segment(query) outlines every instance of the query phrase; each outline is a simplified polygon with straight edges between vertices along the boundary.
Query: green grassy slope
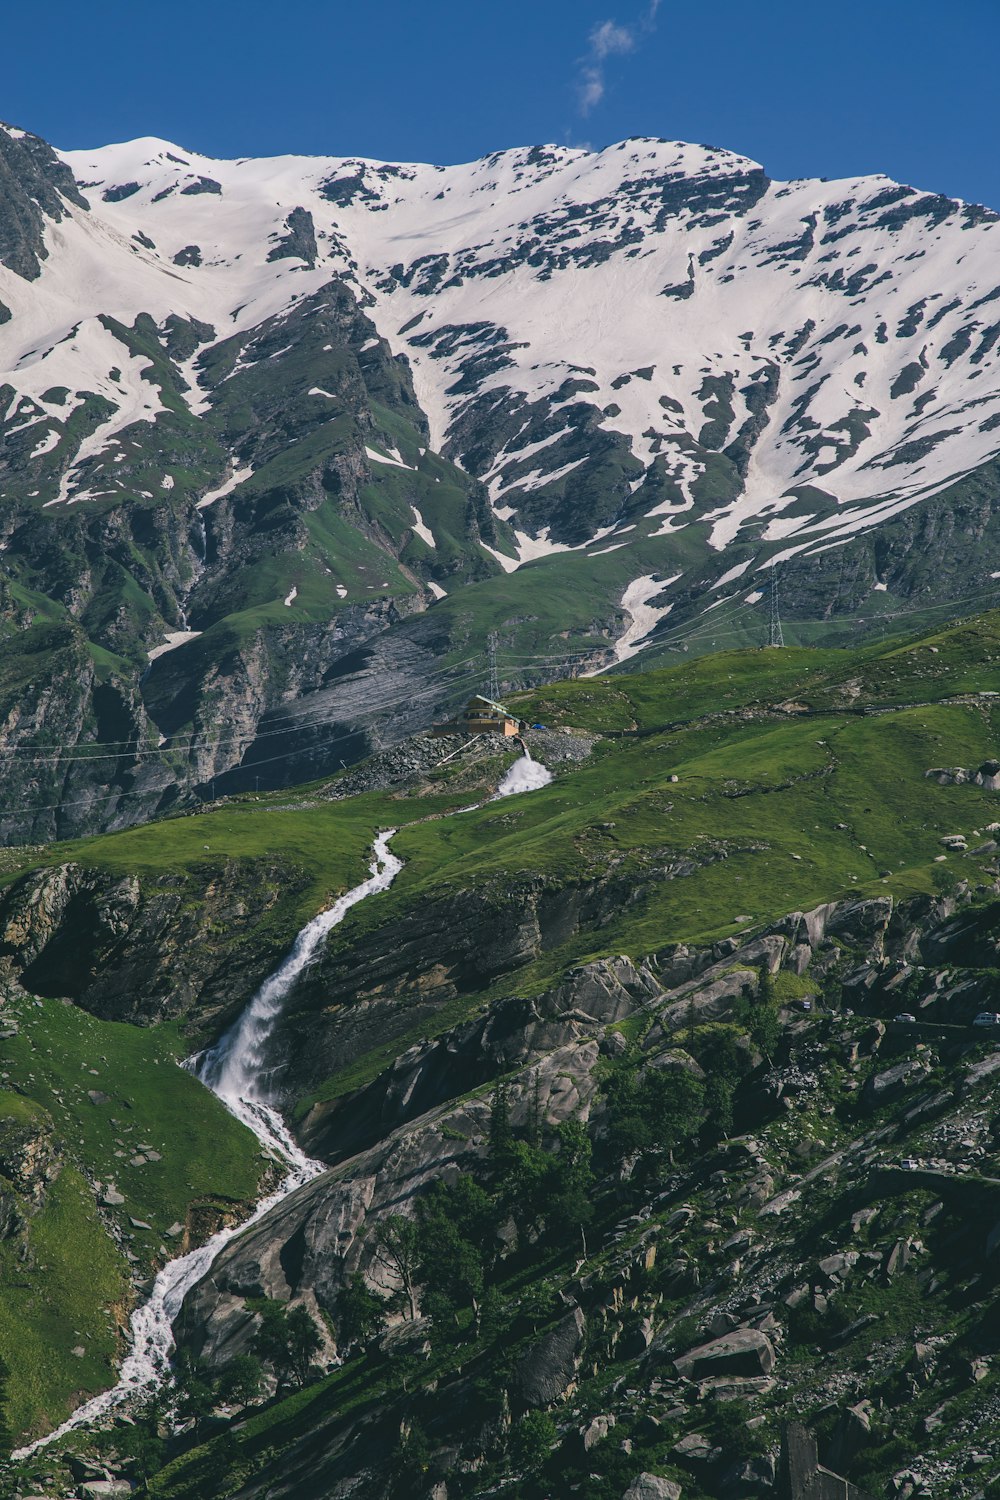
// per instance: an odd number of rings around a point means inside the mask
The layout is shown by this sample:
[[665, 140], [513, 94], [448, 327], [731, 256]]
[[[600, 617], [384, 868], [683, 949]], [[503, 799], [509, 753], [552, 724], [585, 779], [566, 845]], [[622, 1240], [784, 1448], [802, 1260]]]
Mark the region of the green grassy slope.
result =
[[[407, 866], [387, 896], [357, 912], [333, 944], [354, 942], [365, 932], [375, 944], [410, 905], [481, 887], [503, 898], [520, 880], [541, 878], [550, 890], [610, 882], [630, 896], [612, 920], [559, 941], [531, 965], [477, 993], [461, 995], [441, 1009], [440, 1026], [449, 1026], [502, 991], [540, 989], [570, 964], [618, 952], [637, 957], [675, 943], [709, 941], [753, 929], [786, 913], [850, 895], [903, 897], [932, 889], [943, 880], [977, 876], [993, 860], [945, 853], [939, 841], [946, 834], [965, 833], [973, 847], [1000, 810], [997, 795], [974, 786], [942, 787], [924, 774], [935, 765], [975, 766], [995, 753], [1000, 726], [1000, 623], [990, 615], [918, 643], [856, 652], [758, 651], [706, 658], [654, 674], [561, 683], [524, 698], [518, 708], [530, 719], [605, 732], [588, 762], [560, 771], [552, 785], [517, 802], [402, 828], [393, 845]], [[366, 1083], [386, 1060], [377, 1053], [354, 1061], [300, 1106]]]
[[[34, 1184], [15, 1179], [15, 1187], [34, 1189], [13, 1195], [25, 1229], [0, 1241], [0, 1352], [11, 1370], [7, 1418], [17, 1433], [40, 1432], [65, 1415], [78, 1398], [106, 1387], [122, 1351], [120, 1336], [134, 1297], [126, 1251], [138, 1276], [152, 1273], [191, 1236], [198, 1239], [257, 1198], [264, 1166], [257, 1141], [178, 1062], [187, 1049], [172, 1028], [145, 1029], [98, 1020], [63, 1002], [24, 997], [7, 1002], [4, 1015], [17, 1023], [18, 1034], [3, 1041], [0, 1146], [23, 1163], [35, 1149], [49, 1165]], [[114, 1184], [123, 1203], [97, 1211], [96, 1186]], [[184, 1234], [165, 1235], [176, 1224], [184, 1225]]]
[[[568, 964], [608, 953], [643, 954], [676, 942], [718, 939], [844, 894], [905, 896], [940, 883], [941, 836], [960, 831], [974, 844], [1000, 806], [996, 795], [973, 786], [942, 787], [924, 776], [932, 765], [975, 766], [994, 753], [1000, 727], [1000, 679], [1000, 616], [988, 615], [920, 641], [850, 652], [802, 650], [727, 653], [648, 674], [565, 682], [524, 697], [520, 711], [549, 725], [568, 724], [602, 734], [588, 761], [560, 768], [552, 785], [517, 802], [485, 806], [452, 819], [439, 816], [469, 801], [445, 772], [406, 797], [382, 792], [330, 803], [316, 789], [242, 802], [88, 841], [8, 854], [6, 872], [67, 860], [147, 878], [194, 871], [227, 858], [284, 857], [309, 876], [280, 917], [291, 930], [364, 873], [372, 837], [379, 827], [399, 826], [395, 847], [407, 864], [390, 893], [354, 912], [333, 941], [347, 944], [377, 933], [413, 903], [479, 887], [503, 892], [525, 875], [555, 888], [612, 881], [639, 893], [607, 923], [575, 932], [503, 985], [523, 989], [545, 983]], [[194, 1201], [252, 1196], [259, 1166], [255, 1148], [173, 1060], [180, 1042], [174, 1035], [102, 1024], [56, 1001], [23, 1008], [20, 1036], [5, 1044], [9, 1081], [69, 1144], [69, 1174], [35, 1222], [34, 1235], [58, 1215], [85, 1238], [93, 1194], [73, 1194], [72, 1182], [115, 1175], [130, 1214], [154, 1227], [132, 1233], [131, 1252], [152, 1265], [166, 1227]], [[110, 1308], [124, 1296], [124, 1263], [117, 1249], [94, 1280], [106, 1332], [72, 1337], [48, 1374], [25, 1354], [14, 1405], [19, 1426], [56, 1413], [74, 1388], [93, 1388], [115, 1347]], [[0, 1354], [37, 1337], [30, 1295], [21, 1310], [9, 1300], [0, 1324]], [[443, 1007], [441, 1025], [486, 1002], [496, 987]], [[971, 876], [991, 857], [946, 855], [953, 876]], [[381, 1065], [375, 1054], [351, 1062], [352, 1086]], [[156, 1148], [164, 1160], [133, 1168], [128, 1162], [141, 1143]], [[112, 1094], [106, 1105], [88, 1102], [91, 1087]], [[67, 1352], [83, 1342], [94, 1367]], [[321, 1093], [342, 1092], [347, 1079], [337, 1077]], [[68, 1329], [81, 1329], [82, 1312], [63, 1319]]]

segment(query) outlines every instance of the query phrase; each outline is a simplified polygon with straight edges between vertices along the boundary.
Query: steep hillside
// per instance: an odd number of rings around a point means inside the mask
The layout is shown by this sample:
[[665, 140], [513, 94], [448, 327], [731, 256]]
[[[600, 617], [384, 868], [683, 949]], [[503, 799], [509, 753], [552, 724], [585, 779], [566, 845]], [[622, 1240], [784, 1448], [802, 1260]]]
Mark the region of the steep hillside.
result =
[[[18, 1482], [69, 1495], [75, 1483], [56, 1456], [70, 1448], [77, 1482], [126, 1471], [163, 1496], [360, 1493], [473, 1495], [516, 1484], [541, 1497], [564, 1472], [570, 1492], [619, 1499], [643, 1471], [693, 1497], [772, 1493], [783, 1429], [802, 1418], [819, 1434], [823, 1463], [875, 1493], [906, 1466], [971, 1498], [954, 1443], [991, 1451], [993, 1274], [982, 1263], [992, 1225], [995, 1036], [971, 1024], [995, 1003], [1000, 622], [990, 614], [928, 637], [850, 652], [736, 652], [649, 674], [553, 684], [523, 703], [554, 782], [526, 797], [462, 811], [494, 787], [514, 752], [417, 741], [323, 783], [77, 843], [7, 853], [0, 908], [7, 1098], [3, 1249], [22, 1284], [0, 1323], [10, 1422], [35, 1432], [106, 1378], [133, 1283], [254, 1195], [256, 1145], [231, 1121], [222, 1157], [219, 1105], [170, 1060], [222, 1031], [304, 922], [362, 874], [374, 830], [393, 825], [404, 867], [389, 892], [353, 910], [293, 991], [266, 1068], [303, 1143], [332, 1166], [229, 1244], [183, 1307], [181, 1392], [142, 1411], [137, 1429], [78, 1434], [30, 1459]], [[297, 1376], [258, 1336], [269, 1302], [306, 1310], [323, 1337]], [[443, 1212], [459, 1234], [413, 1262], [411, 1300], [384, 1240], [401, 1211], [437, 1235]], [[81, 1286], [69, 1247], [82, 1243], [99, 1274]], [[335, 1349], [352, 1358], [320, 1379]]]
[[876, 179], [775, 184], [757, 164], [721, 150], [644, 139], [596, 153], [535, 146], [448, 168], [327, 158], [215, 161], [154, 138], [62, 155], [21, 129], [0, 128], [0, 764], [6, 789], [0, 831], [15, 843], [121, 827], [220, 792], [288, 784], [330, 771], [420, 727], [479, 680], [487, 632], [497, 632], [505, 688], [630, 662], [642, 650], [759, 643], [767, 629], [766, 567], [780, 559], [788, 639], [844, 643], [874, 617], [890, 628], [992, 591], [1000, 550], [995, 533], [1000, 269], [995, 213]]

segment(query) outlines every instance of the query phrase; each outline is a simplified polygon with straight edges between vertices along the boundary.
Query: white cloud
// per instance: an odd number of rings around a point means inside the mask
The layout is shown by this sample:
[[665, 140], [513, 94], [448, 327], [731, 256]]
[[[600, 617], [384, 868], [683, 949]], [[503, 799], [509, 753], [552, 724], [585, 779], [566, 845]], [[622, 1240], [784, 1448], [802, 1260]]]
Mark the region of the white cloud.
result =
[[637, 35], [647, 35], [655, 29], [656, 19], [662, 0], [650, 0], [646, 12], [636, 24], [622, 25], [610, 18], [599, 23], [592, 28], [588, 40], [588, 52], [580, 61], [577, 82], [579, 112], [585, 116], [600, 103], [606, 93], [605, 63], [609, 58], [626, 55], [634, 51], [637, 45]]
[[602, 100], [605, 90], [605, 84], [602, 70], [598, 66], [588, 65], [582, 68], [578, 82], [579, 105], [582, 114], [586, 114]]
[[629, 28], [621, 26], [609, 19], [596, 26], [592, 31], [590, 37], [591, 54], [599, 62], [612, 55], [623, 55], [633, 50], [635, 43], [633, 33]]

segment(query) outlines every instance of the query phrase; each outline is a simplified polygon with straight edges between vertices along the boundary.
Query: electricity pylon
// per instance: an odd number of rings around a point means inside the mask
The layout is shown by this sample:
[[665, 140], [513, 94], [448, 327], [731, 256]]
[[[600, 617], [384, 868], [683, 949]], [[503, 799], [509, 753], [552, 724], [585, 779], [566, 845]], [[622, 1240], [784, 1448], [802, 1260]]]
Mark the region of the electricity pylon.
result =
[[768, 647], [783, 647], [783, 635], [780, 614], [777, 569], [772, 563], [770, 570], [770, 610]]

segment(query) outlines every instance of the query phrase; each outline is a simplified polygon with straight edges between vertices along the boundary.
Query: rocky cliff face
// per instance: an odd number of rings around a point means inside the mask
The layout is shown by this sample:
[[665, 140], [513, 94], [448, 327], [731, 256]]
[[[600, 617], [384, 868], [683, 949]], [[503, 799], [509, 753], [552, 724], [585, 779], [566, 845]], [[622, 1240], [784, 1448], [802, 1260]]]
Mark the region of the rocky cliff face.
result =
[[[956, 1423], [981, 1452], [995, 1380], [980, 1325], [1000, 1206], [996, 1160], [997, 1061], [970, 1024], [993, 984], [980, 965], [1000, 922], [993, 892], [944, 900], [848, 902], [793, 914], [752, 940], [586, 965], [534, 1001], [512, 999], [402, 1055], [366, 1090], [305, 1123], [342, 1160], [231, 1244], [187, 1301], [177, 1327], [182, 1343], [214, 1367], [251, 1348], [261, 1296], [304, 1307], [342, 1327], [347, 1289], [359, 1274], [384, 1297], [400, 1286], [380, 1247], [379, 1223], [416, 1212], [434, 1184], [488, 1171], [497, 1102], [482, 1086], [501, 1077], [515, 1135], [539, 1119], [555, 1145], [561, 1122], [583, 1119], [604, 1169], [618, 1127], [607, 1080], [626, 1065], [646, 1077], [675, 1069], [712, 1083], [719, 1051], [771, 988], [781, 1008], [781, 1026], [766, 1055], [750, 1038], [733, 1100], [732, 1133], [704, 1136], [701, 1150], [675, 1161], [627, 1158], [596, 1191], [602, 1206], [583, 1240], [545, 1281], [551, 1312], [513, 1327], [514, 1349], [503, 1365], [507, 1418], [485, 1419], [481, 1384], [497, 1359], [479, 1344], [459, 1359], [430, 1305], [418, 1323], [400, 1322], [347, 1368], [382, 1380], [386, 1358], [430, 1359], [426, 1382], [415, 1372], [365, 1406], [317, 1396], [310, 1431], [244, 1483], [239, 1495], [346, 1492], [391, 1493], [407, 1426], [419, 1422], [429, 1466], [462, 1495], [474, 1476], [527, 1475], [514, 1437], [524, 1412], [547, 1409], [559, 1473], [594, 1472], [624, 1496], [640, 1462], [652, 1467], [649, 1494], [761, 1495], [868, 1494], [977, 1493], [985, 1457], [974, 1472], [951, 1448]], [[523, 1268], [535, 1252], [511, 1221], [497, 1252]], [[919, 1296], [919, 1326], [905, 1310]], [[905, 1002], [917, 1019], [893, 1019]]]
[[16, 980], [33, 994], [68, 999], [102, 1019], [128, 1021], [145, 1027], [167, 1019], [184, 1019], [195, 1034], [219, 1030], [273, 968], [291, 938], [295, 920], [288, 906], [307, 884], [302, 873], [279, 861], [224, 862], [193, 877], [137, 878], [61, 864], [15, 881], [0, 897], [0, 962], [7, 961]]

